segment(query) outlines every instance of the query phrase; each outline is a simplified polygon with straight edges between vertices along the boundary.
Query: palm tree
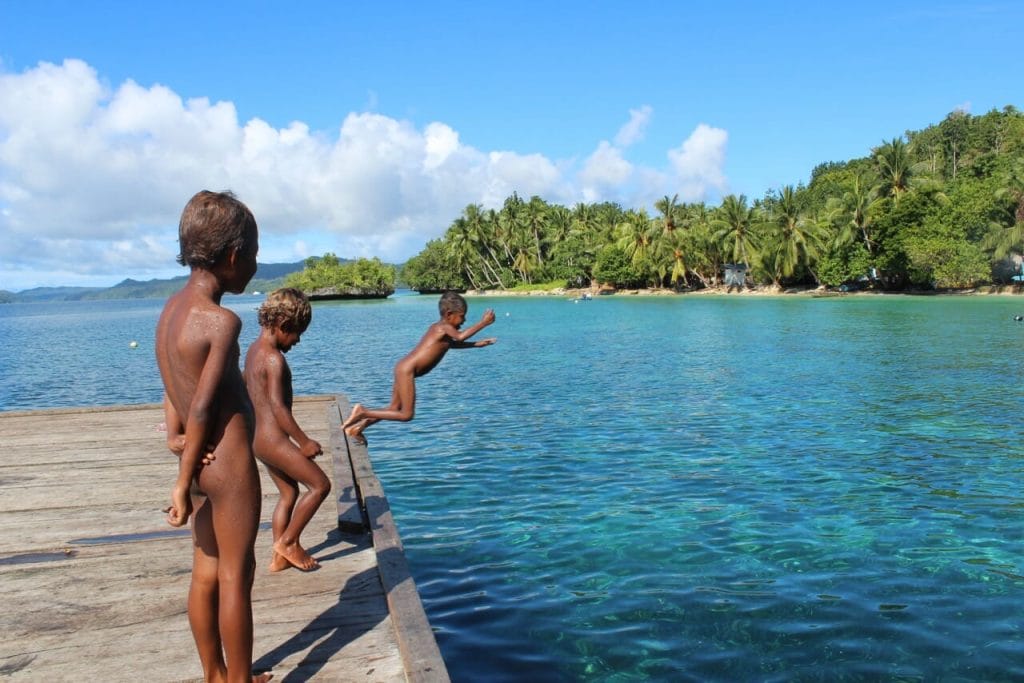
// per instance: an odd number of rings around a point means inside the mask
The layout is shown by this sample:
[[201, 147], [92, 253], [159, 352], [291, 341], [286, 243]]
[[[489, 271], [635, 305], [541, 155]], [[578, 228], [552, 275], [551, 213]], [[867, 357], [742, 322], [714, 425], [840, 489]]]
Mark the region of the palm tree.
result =
[[731, 258], [734, 262], [744, 264], [749, 267], [758, 255], [759, 242], [757, 233], [758, 217], [754, 208], [748, 206], [746, 195], [727, 195], [711, 220], [713, 239], [721, 245], [725, 256]]
[[573, 220], [571, 211], [562, 205], [554, 205], [548, 208], [547, 219], [547, 227], [546, 236], [549, 243], [556, 244], [566, 240], [569, 236], [573, 227]]
[[809, 266], [818, 256], [823, 238], [823, 234], [819, 223], [811, 218], [800, 208], [796, 193], [792, 186], [784, 186], [777, 200], [773, 203], [768, 242], [763, 252], [770, 255], [771, 264], [770, 273], [775, 285], [779, 285], [782, 278], [793, 276], [799, 266]]
[[720, 273], [723, 260], [719, 244], [712, 238], [711, 215], [706, 204], [701, 202], [686, 205], [683, 214], [684, 234], [689, 256], [687, 265], [691, 273], [706, 287], [716, 282]]
[[459, 272], [465, 275], [474, 289], [480, 289], [479, 282], [473, 269], [473, 262], [478, 256], [469, 234], [470, 232], [466, 220], [461, 217], [455, 220], [449, 228], [445, 237], [449, 256], [455, 264]]
[[469, 204], [464, 211], [464, 216], [469, 240], [472, 244], [484, 266], [484, 270], [490, 272], [490, 284], [496, 284], [502, 289], [507, 288], [500, 276], [501, 264], [495, 256], [491, 245], [494, 232], [493, 225], [487, 218], [479, 205]]
[[628, 211], [616, 228], [617, 245], [626, 255], [639, 272], [651, 272], [653, 263], [651, 259], [656, 235], [659, 231], [657, 227], [651, 220], [644, 209]]
[[1012, 253], [1024, 253], [1024, 159], [1016, 158], [1000, 178], [1000, 187], [995, 194], [997, 198], [1010, 200], [1012, 210], [1012, 223], [994, 222], [990, 223], [989, 231], [982, 243], [983, 247], [992, 251], [995, 259], [1002, 259]]
[[885, 196], [891, 196], [897, 205], [902, 195], [911, 189], [911, 183], [915, 171], [910, 157], [910, 145], [906, 144], [901, 138], [893, 138], [892, 140], [881, 145], [873, 150], [874, 157], [881, 179], [881, 193]]
[[1013, 203], [1014, 219], [1016, 223], [1024, 223], [1024, 158], [1018, 157], [1013, 160], [1008, 170], [1002, 173], [1000, 180], [1001, 187], [995, 193], [997, 198], [1007, 198]]
[[854, 177], [852, 188], [844, 193], [841, 199], [834, 198], [827, 201], [826, 208], [834, 217], [838, 226], [838, 230], [833, 241], [834, 246], [840, 247], [858, 240], [862, 241], [869, 255], [873, 256], [876, 245], [872, 233], [875, 212], [882, 199], [879, 194], [881, 186], [875, 182], [875, 178], [865, 173], [860, 173]]
[[678, 204], [678, 193], [671, 198], [665, 196], [661, 199], [655, 202], [655, 208], [662, 214], [660, 220], [662, 224], [664, 232], [671, 233], [678, 227], [678, 220], [681, 207]]
[[524, 226], [532, 235], [534, 243], [534, 253], [536, 257], [537, 265], [542, 267], [544, 263], [543, 253], [541, 241], [541, 235], [543, 232], [546, 224], [548, 211], [548, 206], [540, 197], [532, 196], [529, 202], [524, 206], [523, 217]]

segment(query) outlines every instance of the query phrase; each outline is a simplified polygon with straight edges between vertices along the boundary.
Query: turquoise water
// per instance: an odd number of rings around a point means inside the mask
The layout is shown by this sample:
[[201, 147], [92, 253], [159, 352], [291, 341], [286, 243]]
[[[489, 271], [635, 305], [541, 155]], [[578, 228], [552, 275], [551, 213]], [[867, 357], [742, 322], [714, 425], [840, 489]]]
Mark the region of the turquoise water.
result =
[[[577, 305], [560, 298], [471, 299], [470, 323], [489, 305], [499, 317], [482, 335], [499, 337], [497, 346], [454, 352], [418, 385], [417, 418], [408, 424], [381, 423], [368, 430], [374, 464], [396, 516], [412, 570], [454, 681], [789, 681], [793, 680], [994, 681], [1024, 680], [1024, 492], [1022, 355], [1024, 301], [1011, 298], [832, 297], [605, 298]], [[161, 396], [150, 344], [160, 302], [0, 305], [0, 409], [153, 401]], [[289, 356], [297, 393], [345, 392], [358, 401], [381, 405], [390, 397], [390, 368], [436, 317], [435, 297], [398, 297], [385, 302], [317, 304], [311, 330]], [[240, 297], [229, 302], [245, 320], [244, 345], [255, 335], [255, 299]]]

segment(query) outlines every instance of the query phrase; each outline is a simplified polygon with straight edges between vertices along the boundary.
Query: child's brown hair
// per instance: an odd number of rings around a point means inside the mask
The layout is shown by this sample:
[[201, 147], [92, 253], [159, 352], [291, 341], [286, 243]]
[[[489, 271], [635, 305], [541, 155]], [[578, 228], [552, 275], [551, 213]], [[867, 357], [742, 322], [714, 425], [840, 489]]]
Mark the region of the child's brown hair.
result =
[[311, 320], [311, 307], [307, 296], [300, 290], [293, 288], [281, 288], [270, 293], [258, 310], [258, 321], [261, 326], [267, 328], [279, 328], [287, 332], [302, 332], [307, 328]]
[[442, 317], [449, 313], [455, 312], [464, 313], [468, 311], [468, 305], [464, 298], [458, 293], [450, 291], [446, 291], [441, 297], [438, 304], [440, 314]]
[[192, 197], [183, 211], [179, 225], [179, 238], [180, 252], [176, 260], [182, 265], [210, 269], [233, 250], [243, 251], [247, 248], [255, 248], [258, 237], [257, 224], [251, 211], [229, 191], [216, 193], [204, 189]]

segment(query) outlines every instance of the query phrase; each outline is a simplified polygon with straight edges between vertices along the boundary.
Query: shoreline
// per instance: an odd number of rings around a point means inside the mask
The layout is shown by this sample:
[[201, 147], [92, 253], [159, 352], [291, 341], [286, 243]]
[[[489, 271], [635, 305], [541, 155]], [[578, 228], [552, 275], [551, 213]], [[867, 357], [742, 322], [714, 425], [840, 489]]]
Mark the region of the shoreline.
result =
[[595, 298], [609, 296], [673, 297], [678, 296], [800, 296], [816, 298], [828, 298], [856, 296], [1016, 296], [1024, 294], [1024, 287], [1017, 285], [988, 285], [979, 287], [955, 290], [910, 290], [898, 291], [864, 290], [844, 292], [821, 287], [815, 288], [794, 288], [756, 287], [730, 291], [726, 286], [714, 287], [697, 290], [676, 291], [671, 289], [659, 288], [604, 290], [595, 287], [585, 288], [565, 288], [522, 290], [468, 290], [463, 294], [468, 297], [528, 297], [555, 296], [578, 299], [588, 296]]

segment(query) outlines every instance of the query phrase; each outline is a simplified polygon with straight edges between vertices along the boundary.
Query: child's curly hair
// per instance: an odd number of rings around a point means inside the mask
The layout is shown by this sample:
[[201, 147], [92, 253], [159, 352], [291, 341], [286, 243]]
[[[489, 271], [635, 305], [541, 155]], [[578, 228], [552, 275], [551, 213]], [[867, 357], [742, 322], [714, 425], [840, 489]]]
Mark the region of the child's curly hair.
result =
[[300, 290], [293, 288], [281, 288], [270, 293], [258, 311], [258, 322], [262, 327], [271, 328], [279, 328], [287, 332], [302, 332], [307, 328], [311, 320], [311, 307], [307, 296]]

